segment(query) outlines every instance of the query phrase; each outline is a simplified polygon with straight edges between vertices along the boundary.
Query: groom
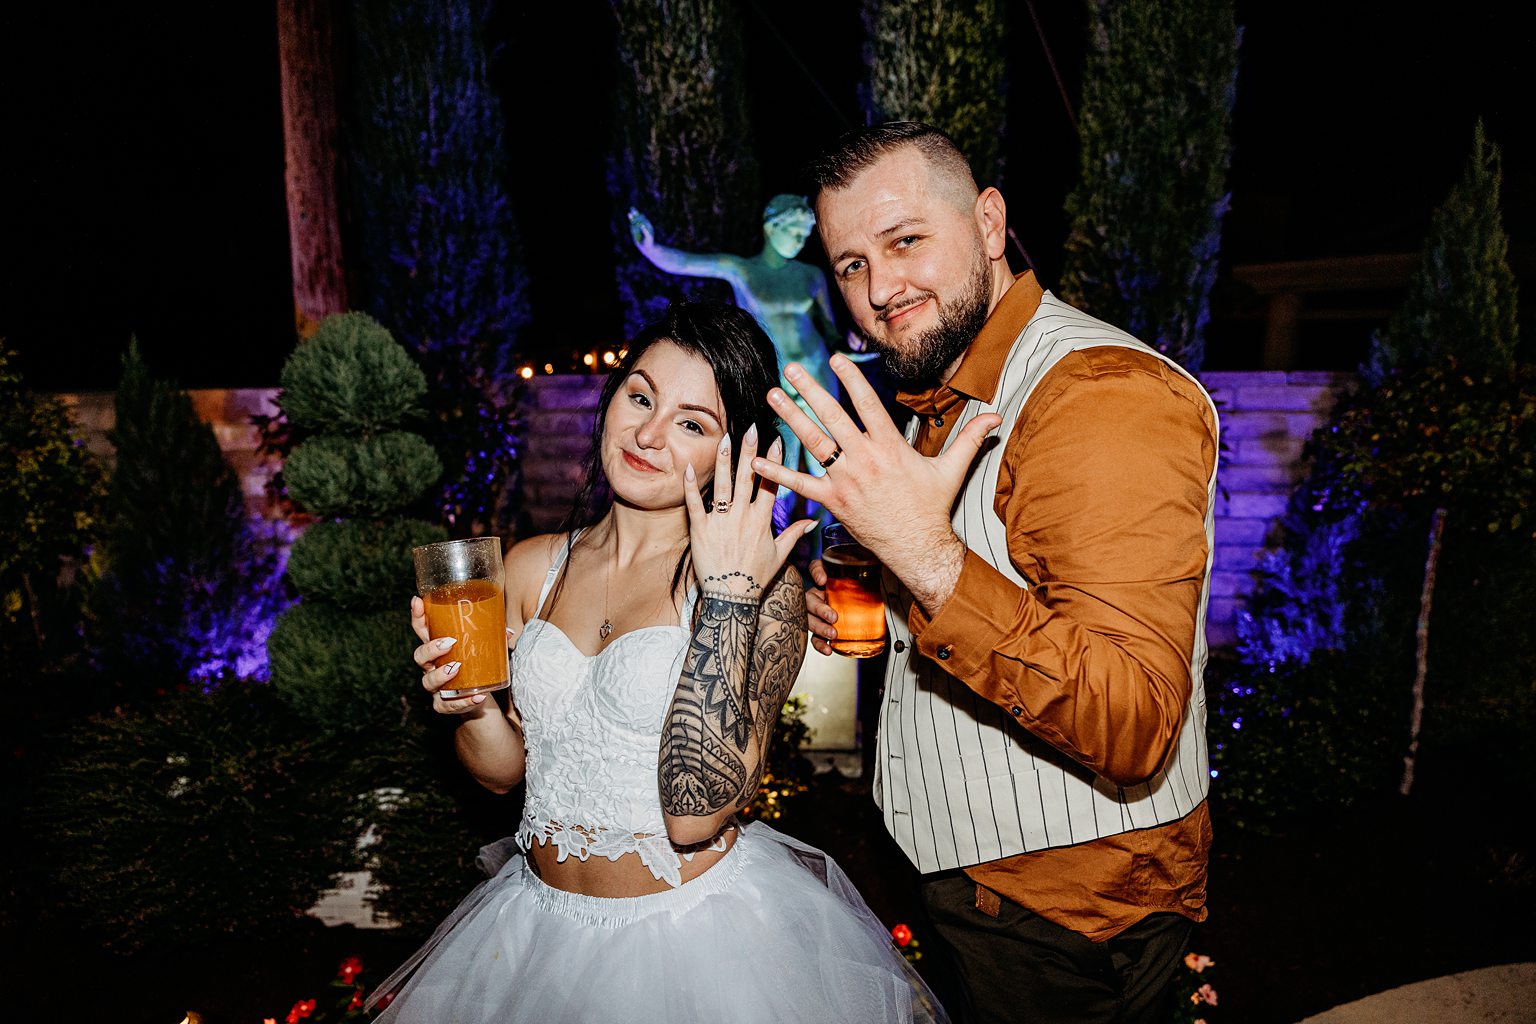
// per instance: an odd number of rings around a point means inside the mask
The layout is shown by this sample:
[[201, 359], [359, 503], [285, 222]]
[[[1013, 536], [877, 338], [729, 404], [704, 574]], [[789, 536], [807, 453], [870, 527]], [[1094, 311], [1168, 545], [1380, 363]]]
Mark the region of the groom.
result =
[[[1210, 831], [1203, 684], [1217, 442], [1216, 409], [1193, 377], [1135, 338], [1066, 304], [1006, 265], [1006, 205], [996, 189], [979, 190], [952, 140], [931, 126], [901, 122], [856, 129], [814, 165], [818, 227], [837, 284], [860, 332], [906, 386], [899, 398], [915, 415], [905, 439], [853, 364], [837, 356], [831, 362], [863, 424], [856, 424], [797, 366], [785, 372], [827, 427], [824, 433], [781, 392], [770, 395], [775, 409], [826, 471], [818, 478], [757, 460], [753, 469], [825, 506], [885, 563], [891, 644], [878, 735], [874, 794], [891, 834], [923, 875], [924, 904], [959, 970], [968, 1021], [1165, 1022], [1192, 923], [1203, 919]], [[823, 653], [836, 619], [817, 592], [807, 593], [810, 626]]]

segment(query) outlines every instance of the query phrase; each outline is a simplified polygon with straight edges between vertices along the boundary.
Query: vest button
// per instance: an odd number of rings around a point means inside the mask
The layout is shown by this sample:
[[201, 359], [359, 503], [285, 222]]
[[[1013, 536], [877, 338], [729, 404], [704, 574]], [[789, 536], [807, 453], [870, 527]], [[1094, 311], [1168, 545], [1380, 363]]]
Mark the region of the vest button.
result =
[[933, 420], [933, 425], [936, 427], [943, 427], [945, 422], [943, 416], [936, 416]]
[[903, 640], [896, 640], [893, 644], [893, 648], [896, 653], [900, 653], [904, 651], [906, 646]]
[[1022, 708], [1016, 705], [1009, 707], [1010, 714], [1016, 717], [1021, 716], [1023, 712]]
[[947, 661], [952, 653], [952, 648], [949, 644], [939, 647], [936, 653], [938, 660], [943, 661]]

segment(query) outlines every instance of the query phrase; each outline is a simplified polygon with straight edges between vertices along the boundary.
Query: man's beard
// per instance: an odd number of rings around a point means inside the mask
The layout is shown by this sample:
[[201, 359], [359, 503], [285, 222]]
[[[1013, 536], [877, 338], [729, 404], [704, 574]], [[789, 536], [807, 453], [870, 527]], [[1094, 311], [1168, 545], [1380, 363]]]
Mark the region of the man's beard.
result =
[[[895, 347], [856, 328], [866, 344], [883, 354], [886, 371], [903, 384], [927, 386], [937, 384], [945, 370], [964, 352], [983, 327], [989, 314], [990, 296], [990, 269], [985, 254], [978, 252], [978, 258], [966, 292], [953, 303], [938, 303], [939, 323], [927, 331], [913, 337], [908, 344]], [[899, 312], [900, 307], [887, 313]]]

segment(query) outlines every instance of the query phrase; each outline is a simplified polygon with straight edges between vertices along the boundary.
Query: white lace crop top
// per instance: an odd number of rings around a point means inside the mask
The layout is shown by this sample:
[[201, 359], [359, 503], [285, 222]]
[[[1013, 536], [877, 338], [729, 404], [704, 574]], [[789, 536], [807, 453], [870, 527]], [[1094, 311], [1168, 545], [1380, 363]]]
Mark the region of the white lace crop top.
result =
[[658, 789], [658, 759], [661, 734], [686, 653], [696, 592], [689, 595], [678, 624], [646, 627], [615, 637], [597, 655], [585, 656], [559, 628], [539, 617], [576, 534], [562, 547], [542, 586], [537, 616], [527, 622], [512, 654], [512, 697], [522, 720], [526, 749], [524, 811], [516, 839], [525, 852], [535, 843], [554, 844], [560, 861], [573, 854], [583, 860], [594, 854], [613, 860], [636, 852], [655, 877], [678, 887], [683, 854], [668, 839]]

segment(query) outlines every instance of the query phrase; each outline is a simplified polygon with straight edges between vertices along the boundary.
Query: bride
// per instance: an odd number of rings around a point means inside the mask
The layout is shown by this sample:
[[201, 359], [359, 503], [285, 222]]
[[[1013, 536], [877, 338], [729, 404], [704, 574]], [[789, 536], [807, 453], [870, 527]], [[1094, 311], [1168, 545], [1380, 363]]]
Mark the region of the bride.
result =
[[[509, 637], [513, 638], [511, 701], [505, 711], [484, 695], [447, 701], [438, 693], [457, 672], [451, 641], [428, 641], [421, 601], [411, 603], [417, 661], [437, 712], [457, 717], [455, 748], [467, 771], [493, 792], [527, 784], [515, 852], [466, 899], [421, 950], [372, 994], [385, 1022], [823, 1022], [943, 1021], [947, 1017], [838, 866], [822, 852], [738, 813], [755, 795], [775, 724], [804, 657], [807, 638], [802, 579], [787, 558], [814, 524], [806, 519], [773, 536], [773, 486], [761, 486], [748, 467], [765, 438], [778, 436], [766, 393], [779, 382], [775, 348], [752, 317], [731, 305], [677, 304], [635, 338], [602, 391], [587, 478], [568, 531], [521, 540], [506, 555]], [[780, 462], [783, 443], [775, 438], [766, 457]]]

